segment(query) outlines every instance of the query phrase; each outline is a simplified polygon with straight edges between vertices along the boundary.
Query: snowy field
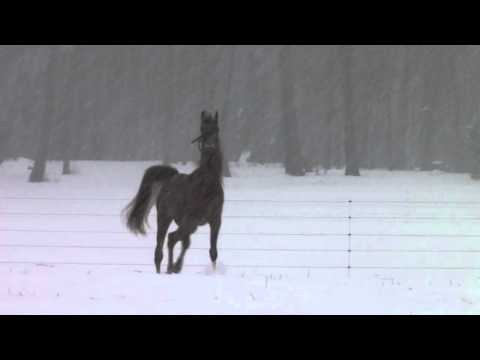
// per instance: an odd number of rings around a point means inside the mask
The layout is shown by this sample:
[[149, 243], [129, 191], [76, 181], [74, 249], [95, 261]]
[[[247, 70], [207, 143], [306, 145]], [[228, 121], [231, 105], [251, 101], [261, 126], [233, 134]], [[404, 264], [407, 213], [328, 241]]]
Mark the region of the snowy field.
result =
[[[154, 163], [102, 162], [74, 162], [74, 176], [61, 176], [61, 163], [51, 162], [48, 166], [49, 183], [27, 184], [30, 160], [6, 161], [0, 168], [0, 314], [480, 314], [480, 183], [471, 181], [467, 175], [457, 174], [374, 171], [363, 171], [360, 178], [347, 178], [339, 171], [299, 178], [286, 177], [278, 165], [256, 166], [244, 163], [232, 164], [233, 178], [225, 180], [226, 201], [223, 225], [219, 241], [219, 267], [214, 274], [209, 265], [207, 227], [200, 228], [192, 238], [192, 248], [187, 254], [185, 271], [179, 275], [154, 274], [153, 255], [155, 244], [155, 213], [150, 216], [151, 230], [146, 238], [137, 238], [127, 232], [120, 216], [121, 210], [137, 191], [143, 171]], [[192, 165], [177, 165], [182, 172], [192, 171]]]

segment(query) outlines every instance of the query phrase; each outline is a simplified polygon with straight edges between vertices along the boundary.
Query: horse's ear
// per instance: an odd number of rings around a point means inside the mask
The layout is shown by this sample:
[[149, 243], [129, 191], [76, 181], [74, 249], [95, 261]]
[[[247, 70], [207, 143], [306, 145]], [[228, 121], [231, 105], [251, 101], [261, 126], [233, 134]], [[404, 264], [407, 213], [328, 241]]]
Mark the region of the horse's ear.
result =
[[206, 115], [206, 111], [205, 110], [201, 112], [201, 120], [203, 121], [205, 119]]
[[217, 124], [218, 124], [219, 116], [219, 115], [218, 111], [216, 111], [214, 119]]

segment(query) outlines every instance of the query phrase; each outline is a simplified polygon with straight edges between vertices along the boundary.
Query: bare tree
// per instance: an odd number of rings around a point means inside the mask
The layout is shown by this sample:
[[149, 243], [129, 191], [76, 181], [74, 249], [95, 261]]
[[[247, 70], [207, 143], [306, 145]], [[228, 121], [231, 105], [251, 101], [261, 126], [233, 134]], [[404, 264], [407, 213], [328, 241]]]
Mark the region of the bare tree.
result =
[[0, 122], [0, 164], [5, 160], [8, 158], [7, 151], [7, 146], [8, 140], [11, 135], [11, 128], [12, 130], [11, 122], [2, 122], [4, 121]]
[[285, 147], [285, 159], [284, 161], [286, 173], [293, 176], [301, 176], [305, 175], [304, 164], [301, 153], [298, 131], [298, 127], [294, 102], [295, 101], [294, 80], [292, 57], [292, 46], [286, 44], [282, 49], [280, 56], [281, 71], [282, 83], [281, 87], [282, 95], [282, 129]]
[[470, 172], [471, 178], [475, 180], [480, 180], [480, 122], [478, 119], [471, 127], [470, 125], [470, 130], [468, 136], [468, 146], [471, 153], [472, 159], [472, 164]]
[[[24, 45], [11, 45], [7, 46], [3, 46], [0, 50], [0, 67], [2, 70], [0, 74], [0, 80], [5, 83], [5, 78], [12, 73], [13, 66], [25, 55], [26, 49]], [[15, 105], [8, 107], [2, 104], [2, 108], [6, 108], [7, 115], [2, 117], [0, 120], [0, 164], [9, 157], [9, 140], [12, 135], [13, 125], [13, 121], [10, 115], [12, 112], [16, 112], [18, 105]], [[20, 82], [15, 88], [13, 95], [21, 94], [22, 90], [22, 83]], [[13, 99], [12, 104], [19, 104], [19, 99]], [[12, 92], [12, 87], [9, 87], [9, 96]]]
[[[166, 161], [195, 160], [196, 148], [175, 144], [192, 135], [188, 122], [195, 123], [195, 119], [187, 117], [198, 112], [200, 104], [208, 110], [220, 110], [225, 151], [225, 172], [228, 177], [228, 159], [233, 160], [246, 150], [251, 152], [250, 161], [266, 163], [279, 161], [305, 168], [307, 164], [295, 157], [308, 154], [309, 164], [320, 164], [325, 168], [346, 166], [350, 174], [361, 173], [357, 168], [433, 169], [432, 162], [439, 160], [455, 172], [469, 172], [471, 156], [465, 143], [466, 127], [478, 114], [477, 97], [480, 92], [480, 46], [376, 45], [314, 48], [310, 46], [291, 47], [289, 56], [280, 59], [278, 46], [176, 46], [174, 52], [172, 46], [76, 45], [72, 64], [66, 65], [59, 49], [59, 70], [55, 70], [56, 108], [44, 101], [46, 83], [42, 79], [46, 72], [46, 46], [0, 46], [0, 152], [2, 157], [37, 157], [41, 155], [39, 143], [48, 137], [52, 138], [47, 158], [64, 160], [66, 173], [71, 159], [143, 160], [147, 158], [159, 158]], [[56, 109], [50, 125], [45, 117], [48, 107]], [[69, 78], [71, 66], [76, 69], [73, 80]], [[345, 59], [346, 47], [354, 54]]]
[[344, 105], [345, 127], [345, 153], [346, 169], [345, 176], [360, 176], [359, 167], [359, 162], [356, 137], [356, 126], [354, 116], [354, 104], [352, 75], [353, 69], [353, 45], [343, 45], [340, 49], [340, 56], [342, 60], [343, 72], [343, 87]]
[[426, 49], [423, 66], [424, 66], [423, 87], [423, 105], [422, 110], [423, 116], [420, 137], [421, 144], [420, 149], [420, 167], [422, 171], [429, 171], [433, 170], [434, 152], [434, 139], [436, 134], [435, 117], [438, 106], [439, 91], [437, 79], [442, 75], [439, 72], [441, 65], [441, 54], [436, 47], [433, 46]]
[[166, 93], [164, 105], [166, 109], [165, 113], [164, 124], [162, 135], [162, 151], [164, 164], [169, 164], [172, 160], [172, 125], [174, 125], [176, 120], [176, 98], [175, 94], [176, 86], [176, 49], [175, 45], [169, 45], [167, 49], [167, 64], [166, 71], [167, 85], [165, 89]]
[[332, 146], [333, 126], [333, 119], [336, 113], [335, 97], [336, 83], [336, 68], [335, 64], [336, 56], [336, 48], [333, 48], [331, 53], [328, 54], [327, 69], [327, 96], [326, 107], [327, 105], [325, 127], [323, 130], [326, 135], [325, 137], [323, 158], [322, 166], [325, 172], [331, 169], [332, 165], [332, 154], [333, 150]]
[[[229, 56], [228, 61], [228, 65], [226, 81], [224, 102], [223, 109], [223, 115], [220, 117], [223, 119], [221, 132], [224, 134], [228, 134], [228, 126], [231, 120], [232, 115], [231, 110], [233, 91], [233, 77], [235, 69], [235, 64], [237, 45], [232, 45], [227, 48]], [[231, 174], [229, 166], [229, 154], [228, 141], [224, 141], [222, 145], [224, 149], [223, 168], [223, 173], [224, 177], [231, 177]]]
[[389, 170], [397, 170], [405, 168], [406, 164], [405, 157], [405, 146], [403, 146], [405, 133], [403, 123], [405, 123], [406, 110], [405, 112], [406, 104], [408, 75], [407, 68], [407, 46], [403, 45], [396, 45], [389, 54], [389, 59], [392, 63], [393, 67], [392, 72], [392, 83], [389, 95], [389, 115], [387, 119], [388, 123], [388, 149], [387, 151], [388, 161], [387, 161]]
[[74, 86], [73, 53], [76, 48], [72, 45], [65, 45], [61, 47], [62, 53], [62, 73], [63, 81], [61, 89], [62, 89], [63, 99], [61, 106], [63, 111], [61, 113], [61, 125], [62, 129], [61, 134], [61, 139], [62, 147], [61, 147], [63, 162], [62, 175], [69, 175], [72, 173], [71, 169], [72, 147], [72, 140], [74, 133], [75, 120], [73, 116], [75, 108], [73, 104], [77, 100], [75, 97]]
[[35, 161], [29, 179], [30, 182], [41, 182], [45, 181], [45, 173], [51, 134], [55, 113], [55, 90], [54, 86], [55, 82], [55, 72], [57, 65], [58, 50], [56, 46], [50, 45], [48, 48], [48, 55], [49, 57], [47, 67], [45, 74], [45, 102], [43, 114], [42, 125], [40, 131], [39, 147], [35, 157]]

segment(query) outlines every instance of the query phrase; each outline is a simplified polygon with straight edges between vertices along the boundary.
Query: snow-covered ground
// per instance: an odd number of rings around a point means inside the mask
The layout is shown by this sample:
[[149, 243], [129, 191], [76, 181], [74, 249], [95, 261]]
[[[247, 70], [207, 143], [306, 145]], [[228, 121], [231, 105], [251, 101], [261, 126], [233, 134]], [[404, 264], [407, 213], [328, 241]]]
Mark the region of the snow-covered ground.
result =
[[[256, 166], [242, 162], [231, 165], [234, 177], [225, 181], [226, 201], [223, 226], [219, 241], [221, 262], [215, 274], [210, 270], [208, 252], [208, 227], [201, 228], [192, 238], [192, 248], [187, 254], [185, 271], [179, 275], [154, 275], [153, 258], [155, 231], [154, 212], [151, 217], [151, 231], [146, 238], [137, 238], [126, 232], [119, 213], [137, 190], [143, 171], [153, 163], [105, 162], [74, 162], [74, 176], [60, 176], [61, 163], [51, 162], [48, 167], [49, 183], [27, 184], [29, 160], [5, 161], [0, 168], [0, 314], [433, 314], [480, 314], [480, 184], [461, 174], [372, 171], [363, 171], [361, 178], [347, 178], [339, 171], [299, 178], [286, 177], [278, 165]], [[193, 165], [177, 165], [181, 171], [190, 172]]]

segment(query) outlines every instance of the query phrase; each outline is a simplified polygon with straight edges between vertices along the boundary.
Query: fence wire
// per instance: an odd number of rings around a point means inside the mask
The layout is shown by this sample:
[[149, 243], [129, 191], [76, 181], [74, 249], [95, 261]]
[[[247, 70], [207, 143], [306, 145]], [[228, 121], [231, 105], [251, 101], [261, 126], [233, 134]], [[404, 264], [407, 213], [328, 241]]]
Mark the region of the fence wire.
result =
[[[480, 270], [480, 267], [443, 266], [358, 266], [352, 263], [352, 253], [441, 254], [480, 254], [480, 250], [474, 249], [457, 249], [453, 250], [437, 249], [400, 249], [374, 248], [364, 249], [353, 246], [353, 238], [362, 237], [380, 238], [384, 237], [413, 238], [476, 238], [480, 240], [480, 234], [394, 234], [356, 233], [352, 231], [352, 222], [369, 220], [382, 221], [398, 220], [415, 221], [479, 221], [480, 217], [470, 216], [455, 216], [451, 217], [439, 216], [353, 216], [352, 211], [354, 206], [381, 204], [417, 205], [430, 205], [434, 206], [445, 205], [478, 206], [480, 202], [470, 201], [431, 201], [365, 200], [354, 201], [350, 200], [272, 200], [250, 199], [229, 199], [226, 203], [243, 203], [247, 204], [258, 203], [277, 206], [297, 204], [304, 205], [317, 205], [336, 204], [345, 205], [347, 212], [347, 216], [304, 216], [274, 215], [225, 215], [224, 219], [263, 219], [285, 221], [283, 220], [345, 221], [349, 229], [344, 233], [301, 232], [297, 233], [277, 232], [222, 232], [222, 236], [230, 237], [241, 236], [270, 237], [275, 238], [298, 237], [309, 238], [344, 237], [349, 240], [346, 248], [331, 249], [323, 248], [284, 248], [274, 247], [270, 248], [250, 247], [220, 247], [220, 251], [231, 252], [289, 253], [348, 253], [347, 264], [340, 266], [300, 265], [264, 265], [260, 264], [246, 265], [228, 265], [229, 268], [272, 269], [341, 269], [349, 271], [355, 270], [385, 270], [389, 269], [406, 270]], [[40, 248], [51, 249], [57, 249], [124, 250], [151, 250], [152, 246], [122, 246], [76, 245], [67, 244], [57, 245], [22, 243], [0, 243], [0, 248], [7, 249], [36, 249]], [[89, 235], [127, 235], [128, 231], [64, 229], [6, 228], [0, 228], [0, 233], [53, 233]], [[60, 217], [118, 217], [122, 214], [109, 213], [69, 212], [0, 211], [0, 216], [37, 217], [45, 216]], [[0, 261], [4, 265], [25, 264], [44, 266], [67, 265], [90, 266], [151, 266], [151, 264], [138, 263], [106, 262], [18, 261]], [[125, 198], [107, 198], [87, 197], [83, 198], [65, 197], [40, 197], [2, 196], [0, 200], [11, 200], [20, 201], [24, 200], [61, 201], [129, 201]], [[191, 247], [192, 251], [207, 251], [207, 247]], [[206, 265], [194, 264], [184, 265], [191, 268], [203, 267]], [[194, 235], [209, 236], [209, 232], [199, 232]]]

